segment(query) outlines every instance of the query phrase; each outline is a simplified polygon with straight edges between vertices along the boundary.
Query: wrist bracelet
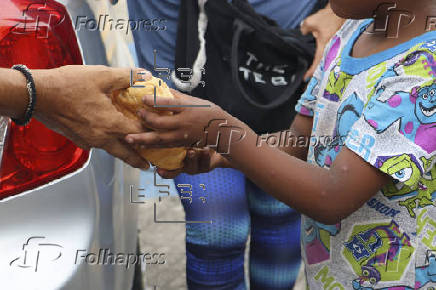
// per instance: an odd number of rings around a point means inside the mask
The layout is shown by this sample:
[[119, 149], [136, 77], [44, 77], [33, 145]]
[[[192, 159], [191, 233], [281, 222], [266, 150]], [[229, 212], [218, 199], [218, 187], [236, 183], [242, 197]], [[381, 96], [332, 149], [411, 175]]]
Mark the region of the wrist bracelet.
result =
[[11, 67], [11, 69], [13, 69], [19, 71], [25, 76], [26, 80], [26, 86], [28, 91], [29, 99], [29, 100], [23, 119], [17, 119], [11, 118], [13, 122], [14, 122], [18, 125], [23, 126], [27, 125], [30, 121], [33, 113], [36, 101], [37, 96], [36, 95], [36, 90], [34, 80], [30, 71], [25, 65], [19, 64]]

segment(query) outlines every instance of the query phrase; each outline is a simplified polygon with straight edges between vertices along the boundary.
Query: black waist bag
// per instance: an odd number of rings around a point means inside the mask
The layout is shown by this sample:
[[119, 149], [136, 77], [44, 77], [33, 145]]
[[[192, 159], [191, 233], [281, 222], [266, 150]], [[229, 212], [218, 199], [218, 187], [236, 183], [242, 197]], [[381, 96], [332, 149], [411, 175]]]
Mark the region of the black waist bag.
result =
[[[312, 62], [315, 50], [315, 42], [312, 36], [302, 36], [299, 30], [283, 30], [272, 20], [258, 14], [254, 10], [246, 0], [233, 0], [231, 4], [224, 0], [208, 0], [204, 7], [208, 20], [207, 29], [204, 37], [205, 41], [206, 61], [201, 82], [189, 90], [190, 95], [210, 100], [251, 127], [258, 134], [288, 129], [295, 115], [294, 107], [303, 90], [303, 76]], [[186, 0], [182, 2], [180, 13], [175, 64], [177, 68], [192, 68], [198, 58], [200, 46], [198, 27], [199, 3], [195, 0]], [[180, 80], [187, 76], [179, 71], [176, 75]]]

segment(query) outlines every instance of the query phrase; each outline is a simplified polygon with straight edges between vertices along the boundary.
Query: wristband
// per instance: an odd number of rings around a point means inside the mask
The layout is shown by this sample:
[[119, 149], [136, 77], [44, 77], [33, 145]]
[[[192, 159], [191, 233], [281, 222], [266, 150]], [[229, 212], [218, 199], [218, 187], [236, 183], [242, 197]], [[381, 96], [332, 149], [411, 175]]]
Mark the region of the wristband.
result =
[[11, 69], [13, 69], [19, 71], [25, 76], [26, 80], [26, 85], [28, 93], [29, 99], [29, 100], [23, 119], [17, 119], [11, 118], [13, 122], [14, 122], [18, 125], [23, 126], [27, 125], [30, 121], [33, 113], [36, 101], [37, 96], [36, 95], [36, 90], [34, 80], [30, 71], [26, 66], [22, 64], [18, 64], [11, 67]]

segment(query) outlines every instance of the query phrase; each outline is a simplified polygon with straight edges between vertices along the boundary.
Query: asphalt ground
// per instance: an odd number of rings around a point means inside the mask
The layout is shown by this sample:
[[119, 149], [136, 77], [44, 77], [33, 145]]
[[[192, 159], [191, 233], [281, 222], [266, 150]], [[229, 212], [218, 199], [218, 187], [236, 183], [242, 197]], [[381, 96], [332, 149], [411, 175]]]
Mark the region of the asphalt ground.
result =
[[[186, 261], [185, 238], [185, 224], [181, 223], [154, 223], [154, 201], [149, 201], [139, 206], [139, 218], [138, 225], [140, 240], [140, 253], [164, 254], [164, 262], [162, 258], [155, 264], [146, 264], [143, 270], [143, 284], [146, 290], [160, 290], [187, 289], [186, 284], [186, 274], [185, 269]], [[157, 209], [157, 215], [159, 220], [170, 221], [184, 221], [185, 215], [179, 197], [166, 197], [160, 202], [156, 199]]]

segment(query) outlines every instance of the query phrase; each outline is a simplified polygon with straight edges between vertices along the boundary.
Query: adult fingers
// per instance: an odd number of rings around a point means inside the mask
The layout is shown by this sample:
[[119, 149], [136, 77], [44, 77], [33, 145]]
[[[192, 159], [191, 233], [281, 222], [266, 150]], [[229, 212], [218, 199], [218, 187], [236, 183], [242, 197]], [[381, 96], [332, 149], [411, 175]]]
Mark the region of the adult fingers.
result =
[[312, 32], [316, 29], [316, 25], [315, 27], [314, 22], [311, 17], [309, 17], [307, 18], [301, 22], [300, 26], [300, 30], [304, 36], [305, 35], [308, 34]]
[[316, 38], [317, 46], [315, 55], [311, 66], [307, 71], [304, 76], [304, 80], [306, 80], [312, 77], [315, 71], [322, 59], [323, 54], [325, 46], [318, 38]]
[[122, 160], [132, 166], [132, 167], [144, 169], [148, 169], [150, 165], [149, 165], [148, 161], [147, 161], [140, 156], [134, 149], [122, 143], [118, 140], [117, 139], [112, 142], [104, 147], [102, 148], [105, 150], [110, 154]]
[[112, 109], [108, 108], [105, 113], [107, 113], [110, 118], [111, 119], [107, 120], [109, 130], [114, 133], [119, 137], [124, 137], [128, 134], [131, 134], [143, 132], [143, 128], [140, 121], [131, 119], [126, 117], [118, 111], [113, 107]]
[[112, 78], [110, 85], [112, 90], [121, 89], [127, 88], [133, 85], [134, 82], [139, 81], [149, 80], [152, 76], [150, 72], [144, 69], [140, 68], [111, 68], [111, 72]]

